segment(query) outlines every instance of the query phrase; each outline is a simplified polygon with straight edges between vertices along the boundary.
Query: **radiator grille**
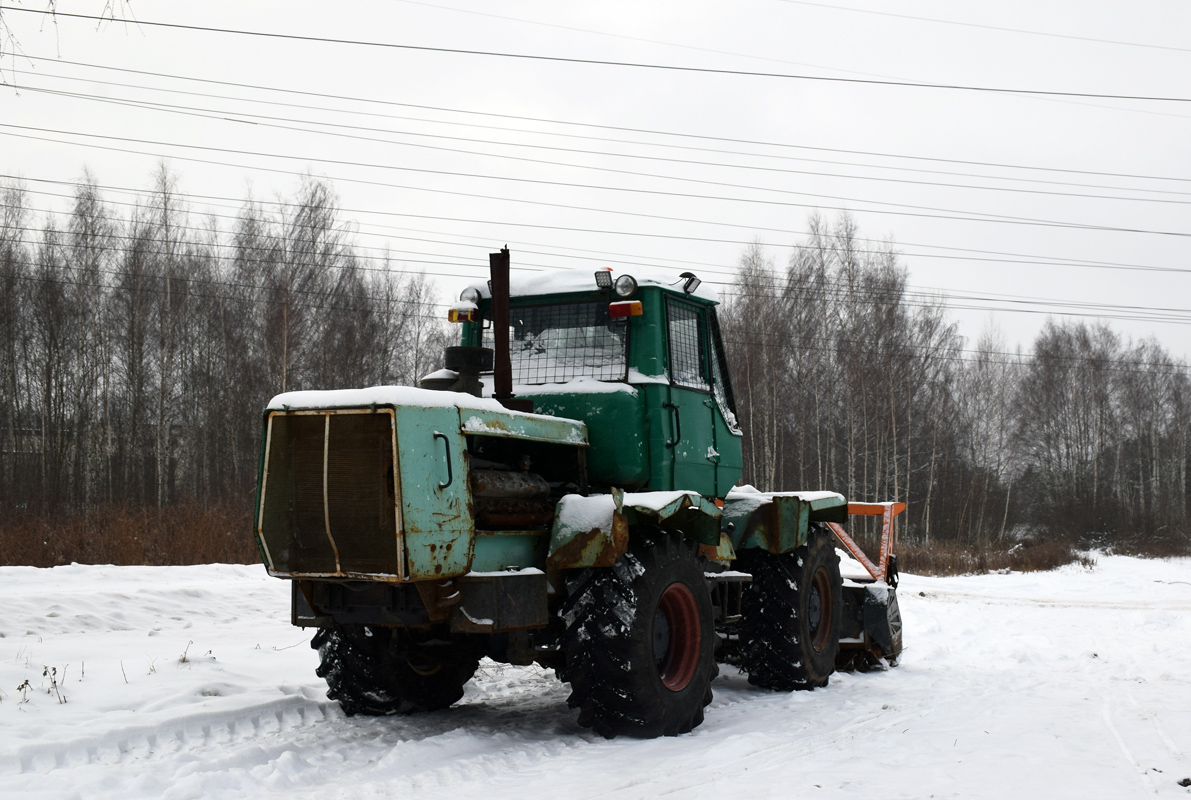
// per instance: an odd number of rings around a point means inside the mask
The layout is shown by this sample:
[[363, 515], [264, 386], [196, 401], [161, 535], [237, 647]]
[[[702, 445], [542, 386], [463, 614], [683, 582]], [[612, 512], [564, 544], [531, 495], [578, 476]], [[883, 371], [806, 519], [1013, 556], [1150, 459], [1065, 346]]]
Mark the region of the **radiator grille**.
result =
[[326, 414], [274, 414], [271, 419], [260, 527], [273, 570], [283, 574], [399, 574], [392, 446], [392, 415], [387, 413], [330, 413]]

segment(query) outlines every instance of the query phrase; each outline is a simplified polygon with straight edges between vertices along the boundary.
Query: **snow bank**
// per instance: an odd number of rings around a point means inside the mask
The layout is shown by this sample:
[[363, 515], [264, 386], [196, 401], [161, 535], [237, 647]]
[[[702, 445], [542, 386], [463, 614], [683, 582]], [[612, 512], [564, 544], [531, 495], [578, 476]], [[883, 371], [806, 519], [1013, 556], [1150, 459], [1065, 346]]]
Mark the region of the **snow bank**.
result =
[[834, 675], [827, 689], [787, 694], [757, 690], [733, 667], [722, 666], [704, 724], [687, 736], [649, 741], [604, 739], [577, 726], [566, 687], [539, 667], [510, 667], [484, 662], [461, 703], [449, 711], [406, 717], [346, 718], [326, 698], [307, 633], [288, 625], [289, 583], [268, 578], [260, 566], [0, 568], [0, 796], [48, 798], [389, 798], [653, 797], [896, 798], [1187, 798], [1178, 780], [1191, 777], [1191, 681], [1191, 559], [1159, 561], [1103, 556], [1094, 571], [1072, 566], [1054, 572], [942, 578], [903, 575], [899, 594], [908, 646], [899, 667], [885, 672]]

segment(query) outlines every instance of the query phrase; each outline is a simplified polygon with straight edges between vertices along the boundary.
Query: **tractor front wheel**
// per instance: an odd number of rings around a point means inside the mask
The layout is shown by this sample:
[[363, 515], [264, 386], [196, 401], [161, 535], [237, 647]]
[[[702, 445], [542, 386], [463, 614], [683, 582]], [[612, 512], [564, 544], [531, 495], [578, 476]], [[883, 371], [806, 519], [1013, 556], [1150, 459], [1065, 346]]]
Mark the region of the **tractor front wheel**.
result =
[[311, 646], [318, 650], [321, 662], [315, 673], [327, 681], [329, 698], [338, 701], [345, 714], [381, 715], [404, 714], [447, 708], [463, 696], [463, 687], [476, 671], [479, 659], [477, 650], [467, 641], [444, 632], [439, 639], [407, 631], [376, 626], [352, 625], [320, 629], [312, 639]]
[[719, 671], [714, 659], [715, 636], [710, 595], [692, 545], [678, 533], [653, 529], [635, 532], [633, 546], [610, 568], [594, 568], [573, 572], [567, 579], [568, 595], [561, 613], [566, 626], [561, 642], [566, 661], [559, 676], [571, 685], [570, 706], [580, 708], [579, 723], [609, 738], [620, 734], [645, 738], [686, 733], [703, 722], [703, 710], [712, 698], [710, 683]]

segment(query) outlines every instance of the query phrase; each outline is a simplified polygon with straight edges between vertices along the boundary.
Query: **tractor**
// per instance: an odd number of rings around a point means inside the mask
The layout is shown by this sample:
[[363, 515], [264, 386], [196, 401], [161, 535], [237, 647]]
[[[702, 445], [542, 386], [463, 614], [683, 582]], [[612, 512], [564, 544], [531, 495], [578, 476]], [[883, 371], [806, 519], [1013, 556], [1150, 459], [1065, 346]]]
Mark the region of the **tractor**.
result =
[[[446, 349], [445, 368], [422, 379], [419, 386], [288, 392], [273, 398], [264, 413], [255, 523], [256, 540], [269, 575], [292, 581], [292, 623], [317, 629], [312, 639], [329, 692], [347, 714], [400, 714], [444, 709], [459, 700], [483, 657], [515, 665], [541, 664], [568, 684], [579, 724], [606, 736], [652, 737], [685, 733], [702, 723], [721, 661], [738, 666], [755, 686], [778, 691], [824, 687], [837, 666], [894, 664], [902, 649], [892, 525], [903, 503], [852, 503], [832, 491], [764, 492], [742, 485], [742, 436], [713, 292], [693, 274], [567, 270], [512, 282], [508, 249], [490, 255], [491, 280], [467, 287], [447, 316], [459, 326], [459, 344]], [[881, 554], [871, 561], [843, 527], [856, 515], [880, 516]], [[841, 576], [840, 547], [852, 569]]]

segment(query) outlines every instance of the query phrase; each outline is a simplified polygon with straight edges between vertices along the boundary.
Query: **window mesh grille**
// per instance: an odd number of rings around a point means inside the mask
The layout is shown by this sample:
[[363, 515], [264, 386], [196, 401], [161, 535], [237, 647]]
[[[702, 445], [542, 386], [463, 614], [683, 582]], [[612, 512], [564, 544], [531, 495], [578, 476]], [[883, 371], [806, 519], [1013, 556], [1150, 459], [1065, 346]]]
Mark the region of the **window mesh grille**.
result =
[[667, 308], [671, 380], [676, 384], [705, 390], [709, 389], [703, 364], [700, 313], [697, 307], [667, 299]]
[[[623, 380], [626, 376], [627, 319], [608, 319], [608, 302], [519, 307], [510, 307], [510, 357], [514, 384], [527, 385], [562, 383], [578, 377], [589, 377], [601, 380]], [[484, 346], [492, 347], [493, 342], [492, 330], [484, 330]]]

